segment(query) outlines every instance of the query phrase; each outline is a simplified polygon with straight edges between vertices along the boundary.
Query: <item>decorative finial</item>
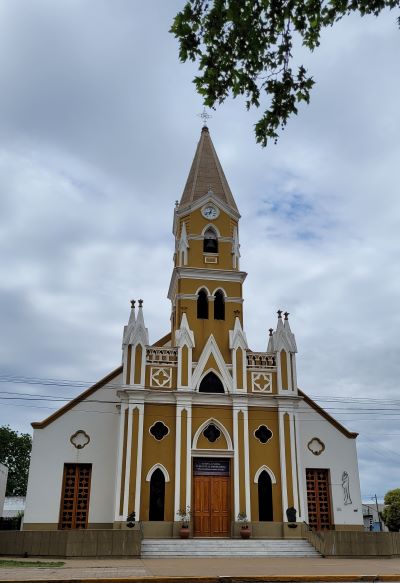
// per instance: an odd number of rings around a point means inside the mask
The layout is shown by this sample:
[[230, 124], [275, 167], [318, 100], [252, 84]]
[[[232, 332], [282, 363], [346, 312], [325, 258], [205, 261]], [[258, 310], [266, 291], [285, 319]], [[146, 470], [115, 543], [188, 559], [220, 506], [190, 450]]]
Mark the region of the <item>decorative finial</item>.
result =
[[236, 318], [237, 317], [240, 315], [240, 310], [234, 310], [234, 314]]
[[143, 300], [141, 299], [138, 300], [139, 306], [139, 308], [142, 308], [143, 304]]
[[282, 310], [278, 310], [277, 312], [278, 316], [278, 318], [280, 318], [281, 320], [282, 316]]
[[131, 304], [131, 308], [134, 309], [135, 307], [136, 300], [135, 302], [135, 300], [131, 300], [130, 302]]
[[269, 336], [272, 337], [273, 333], [273, 328], [270, 328], [269, 331]]
[[207, 120], [211, 118], [212, 118], [212, 116], [206, 112], [206, 109], [204, 105], [203, 112], [200, 114], [198, 114], [198, 117], [202, 118], [203, 122], [203, 128], [207, 128]]
[[284, 314], [285, 318], [283, 319], [288, 320], [289, 312], [285, 311], [287, 312], [284, 312]]
[[181, 306], [181, 311], [182, 313], [186, 313], [186, 312], [188, 308], [185, 306]]
[[177, 199], [175, 202], [175, 207], [176, 209], [179, 205], [179, 201]]

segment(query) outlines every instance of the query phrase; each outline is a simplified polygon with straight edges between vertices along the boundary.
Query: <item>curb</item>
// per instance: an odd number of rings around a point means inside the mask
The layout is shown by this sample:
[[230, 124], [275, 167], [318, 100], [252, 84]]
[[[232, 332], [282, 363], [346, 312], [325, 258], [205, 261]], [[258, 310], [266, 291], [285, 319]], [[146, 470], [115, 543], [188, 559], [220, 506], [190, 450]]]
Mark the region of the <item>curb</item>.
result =
[[19, 579], [0, 580], [0, 583], [21, 583], [25, 582], [46, 583], [58, 583], [62, 582], [75, 583], [177, 583], [265, 583], [309, 583], [317, 582], [332, 583], [336, 582], [340, 583], [361, 582], [400, 582], [400, 574], [364, 575], [333, 575], [319, 574], [321, 575], [265, 576], [214, 576], [210, 577], [188, 576], [168, 576], [164, 577], [152, 576], [105, 578], [65, 579], [27, 579], [23, 580]]

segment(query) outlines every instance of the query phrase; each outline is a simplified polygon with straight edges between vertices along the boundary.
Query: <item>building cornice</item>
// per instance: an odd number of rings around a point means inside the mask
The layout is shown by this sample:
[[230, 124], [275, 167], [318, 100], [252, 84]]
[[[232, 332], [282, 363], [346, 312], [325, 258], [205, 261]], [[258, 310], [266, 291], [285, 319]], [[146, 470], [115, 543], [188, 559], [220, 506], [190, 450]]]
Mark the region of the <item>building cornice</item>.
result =
[[242, 271], [215, 269], [204, 268], [182, 267], [175, 267], [172, 273], [171, 280], [167, 297], [172, 300], [176, 283], [180, 279], [188, 279], [205, 280], [222, 281], [243, 283], [247, 277], [247, 273]]

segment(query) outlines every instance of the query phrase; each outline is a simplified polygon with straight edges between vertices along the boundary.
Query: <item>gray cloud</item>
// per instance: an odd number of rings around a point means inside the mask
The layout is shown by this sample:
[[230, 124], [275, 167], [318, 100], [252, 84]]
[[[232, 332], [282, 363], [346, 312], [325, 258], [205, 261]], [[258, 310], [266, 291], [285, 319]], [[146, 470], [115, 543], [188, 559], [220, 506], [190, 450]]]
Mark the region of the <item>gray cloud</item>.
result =
[[[191, 83], [195, 66], [179, 64], [177, 43], [167, 31], [182, 2], [90, 1], [55, 2], [44, 0], [27, 3], [5, 0], [0, 7], [0, 271], [1, 373], [94, 381], [119, 364], [122, 328], [128, 317], [130, 296], [145, 298], [145, 317], [153, 342], [169, 329], [169, 306], [166, 297], [172, 266], [173, 239], [171, 233], [173, 204], [181, 194], [199, 135], [201, 102]], [[399, 372], [399, 226], [400, 213], [397, 172], [400, 157], [398, 96], [399, 92], [398, 31], [393, 13], [377, 18], [348, 18], [325, 33], [321, 47], [314, 54], [300, 53], [317, 82], [310, 105], [291, 121], [277, 145], [263, 150], [255, 145], [252, 130], [258, 112], [245, 113], [240, 102], [228, 102], [214, 113], [210, 125], [213, 139], [241, 212], [242, 266], [249, 274], [245, 287], [245, 323], [249, 343], [256, 349], [266, 349], [268, 327], [275, 324], [275, 309], [288, 308], [300, 351], [298, 361], [300, 386], [311, 395], [397, 399]], [[367, 415], [337, 413], [347, 427], [360, 432], [359, 454], [363, 493], [382, 493], [399, 482], [394, 465], [400, 423], [377, 410]], [[50, 411], [6, 404], [0, 411], [0, 421], [28, 431], [30, 421], [45, 417]], [[46, 388], [0, 383], [0, 390], [49, 391], [67, 397], [77, 394], [78, 388]]]

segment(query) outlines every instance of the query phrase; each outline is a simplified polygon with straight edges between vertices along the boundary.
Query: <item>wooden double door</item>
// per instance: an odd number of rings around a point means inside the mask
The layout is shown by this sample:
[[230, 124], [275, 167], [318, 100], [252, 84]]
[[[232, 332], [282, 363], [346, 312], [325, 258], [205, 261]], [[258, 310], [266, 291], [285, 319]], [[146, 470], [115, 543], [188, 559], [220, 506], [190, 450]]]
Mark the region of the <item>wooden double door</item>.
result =
[[199, 537], [225, 537], [230, 536], [230, 480], [229, 476], [201, 475], [203, 476], [194, 476], [194, 536]]
[[306, 469], [307, 494], [308, 512], [308, 520], [310, 527], [316, 530], [328, 530], [333, 528], [330, 498], [330, 487], [329, 470], [325, 469]]

